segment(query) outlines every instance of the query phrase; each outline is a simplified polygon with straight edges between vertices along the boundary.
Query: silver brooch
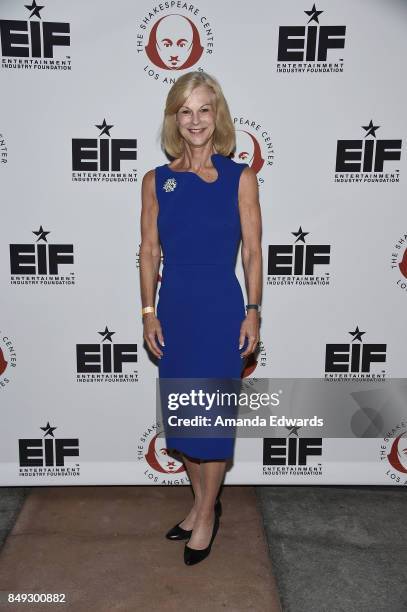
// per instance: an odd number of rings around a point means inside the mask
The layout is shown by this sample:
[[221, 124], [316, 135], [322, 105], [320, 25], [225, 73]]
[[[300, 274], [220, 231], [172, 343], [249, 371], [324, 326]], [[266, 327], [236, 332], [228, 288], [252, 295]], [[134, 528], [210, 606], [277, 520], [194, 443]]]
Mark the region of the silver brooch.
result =
[[175, 178], [171, 177], [166, 180], [163, 186], [163, 189], [167, 192], [172, 191], [176, 188], [177, 184]]

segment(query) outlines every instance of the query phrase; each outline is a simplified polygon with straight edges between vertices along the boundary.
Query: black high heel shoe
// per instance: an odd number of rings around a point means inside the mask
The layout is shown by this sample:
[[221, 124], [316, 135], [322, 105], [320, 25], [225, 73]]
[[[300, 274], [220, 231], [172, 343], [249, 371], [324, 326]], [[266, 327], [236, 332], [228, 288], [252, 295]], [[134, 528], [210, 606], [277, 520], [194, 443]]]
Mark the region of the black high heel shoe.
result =
[[[190, 538], [192, 534], [192, 530], [186, 530], [180, 527], [180, 523], [176, 525], [168, 531], [165, 537], [170, 540], [178, 541], [182, 540], [186, 540]], [[219, 518], [222, 514], [222, 506], [219, 497], [216, 501], [214, 509], [215, 509], [215, 513]]]
[[184, 561], [186, 565], [193, 565], [198, 563], [205, 559], [209, 555], [211, 548], [219, 527], [219, 515], [215, 514], [215, 517], [212, 535], [208, 546], [204, 549], [194, 549], [189, 547], [185, 543], [184, 552]]

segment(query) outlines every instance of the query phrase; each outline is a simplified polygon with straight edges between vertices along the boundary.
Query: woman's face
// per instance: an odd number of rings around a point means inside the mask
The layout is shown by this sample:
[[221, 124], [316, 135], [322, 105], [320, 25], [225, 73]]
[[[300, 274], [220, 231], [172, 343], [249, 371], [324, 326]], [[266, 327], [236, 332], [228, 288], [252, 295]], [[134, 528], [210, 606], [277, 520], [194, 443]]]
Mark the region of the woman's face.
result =
[[182, 137], [193, 147], [197, 147], [202, 146], [210, 140], [215, 130], [216, 110], [215, 105], [216, 99], [214, 94], [206, 85], [201, 85], [194, 89], [190, 95], [185, 101], [183, 106], [181, 106], [176, 115], [176, 119], [179, 131]]

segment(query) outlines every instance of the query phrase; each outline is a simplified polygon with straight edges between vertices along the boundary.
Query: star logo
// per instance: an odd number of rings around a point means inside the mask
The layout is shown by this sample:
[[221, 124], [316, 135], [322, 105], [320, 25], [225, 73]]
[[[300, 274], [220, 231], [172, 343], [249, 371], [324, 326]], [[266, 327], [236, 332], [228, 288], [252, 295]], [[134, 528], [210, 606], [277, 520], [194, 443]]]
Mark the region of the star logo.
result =
[[297, 237], [294, 244], [300, 240], [304, 243], [305, 243], [305, 236], [309, 234], [309, 232], [303, 232], [301, 226], [300, 226], [298, 231], [296, 232], [291, 232], [293, 235]]
[[325, 11], [317, 11], [314, 2], [312, 9], [308, 11], [304, 11], [310, 18], [307, 23], [309, 23], [312, 21], [314, 21], [319, 24], [319, 15], [323, 13]]
[[37, 240], [35, 241], [37, 242], [40, 240], [44, 240], [46, 243], [47, 241], [46, 235], [50, 233], [50, 231], [44, 231], [41, 225], [38, 231], [31, 232], [38, 236]]
[[168, 192], [173, 191], [176, 187], [177, 186], [176, 179], [173, 177], [171, 177], [166, 180], [163, 186], [164, 191]]
[[102, 132], [100, 132], [99, 137], [100, 137], [105, 134], [106, 135], [109, 137], [111, 136], [110, 133], [110, 129], [111, 129], [115, 126], [113, 125], [109, 125], [107, 124], [105, 119], [104, 119], [102, 124], [98, 125], [94, 125]]
[[374, 126], [372, 121], [371, 119], [369, 125], [365, 126], [360, 126], [366, 131], [365, 138], [368, 136], [371, 135], [376, 138], [375, 130], [376, 131], [381, 126]]
[[112, 341], [112, 335], [116, 333], [117, 332], [110, 332], [106, 326], [104, 331], [100, 332], [99, 333], [98, 331], [99, 335], [104, 336], [102, 342], [109, 340], [111, 343]]
[[347, 332], [351, 335], [355, 337], [352, 340], [352, 342], [356, 340], [360, 340], [358, 341], [362, 342], [362, 335], [363, 335], [367, 332], [363, 332], [359, 330], [358, 325], [355, 330], [356, 331], [351, 332]]
[[47, 426], [39, 428], [45, 432], [43, 437], [47, 436], [45, 435], [51, 435], [53, 438], [54, 436], [53, 431], [58, 427], [51, 427], [48, 420]]
[[27, 10], [31, 11], [30, 18], [34, 16], [39, 17], [37, 18], [41, 19], [40, 11], [45, 7], [37, 5], [35, 0], [33, 0], [32, 4], [30, 5], [24, 5]]

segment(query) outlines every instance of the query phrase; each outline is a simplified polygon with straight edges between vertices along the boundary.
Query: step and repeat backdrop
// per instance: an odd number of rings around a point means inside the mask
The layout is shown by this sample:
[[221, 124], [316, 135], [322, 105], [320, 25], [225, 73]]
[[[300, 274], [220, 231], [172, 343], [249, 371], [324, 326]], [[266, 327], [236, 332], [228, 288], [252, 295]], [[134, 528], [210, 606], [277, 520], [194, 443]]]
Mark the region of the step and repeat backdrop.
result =
[[[160, 147], [160, 131], [167, 92], [178, 77], [191, 70], [204, 70], [219, 80], [230, 107], [236, 131], [235, 161], [248, 163], [257, 173], [263, 224], [263, 308], [260, 347], [241, 370], [248, 387], [265, 378], [316, 378], [331, 386], [343, 380], [364, 381], [377, 389], [384, 380], [405, 377], [407, 281], [406, 158], [406, 86], [402, 68], [407, 50], [407, 2], [393, 0], [263, 1], [252, 3], [239, 0], [80, 2], [2, 0], [0, 8], [0, 159], [1, 205], [0, 262], [1, 302], [0, 325], [0, 485], [157, 484], [178, 485], [190, 482], [181, 462], [167, 453], [161, 423], [156, 420], [156, 381], [159, 371], [143, 340], [139, 278], [141, 182], [146, 171], [169, 161]], [[314, 428], [291, 427], [283, 436], [237, 439], [234, 461], [227, 473], [226, 484], [407, 483], [406, 439], [407, 419], [400, 418], [388, 430], [373, 437], [322, 438]], [[246, 297], [240, 254], [235, 268]], [[375, 425], [375, 415], [365, 411], [366, 427]], [[316, 413], [323, 417], [323, 406], [315, 406]]]

